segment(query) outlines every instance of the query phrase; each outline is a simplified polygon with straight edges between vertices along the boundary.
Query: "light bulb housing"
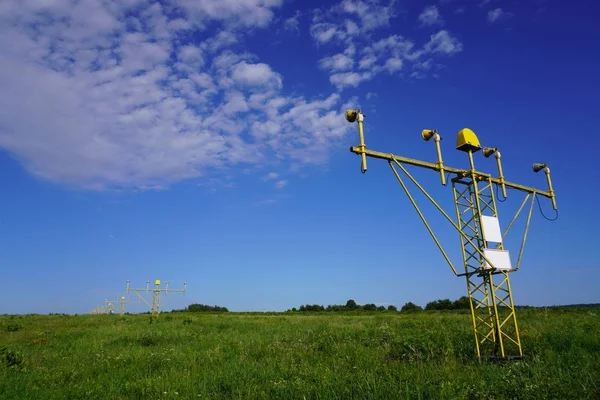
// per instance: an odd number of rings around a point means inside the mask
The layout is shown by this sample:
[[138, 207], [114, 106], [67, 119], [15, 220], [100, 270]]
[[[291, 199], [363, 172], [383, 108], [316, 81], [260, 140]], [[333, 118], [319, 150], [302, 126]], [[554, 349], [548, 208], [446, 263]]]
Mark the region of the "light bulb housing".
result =
[[491, 156], [495, 153], [496, 153], [497, 149], [498, 148], [491, 148], [485, 147], [483, 150], [483, 155], [487, 158]]
[[533, 171], [536, 173], [537, 173], [547, 167], [547, 164], [538, 163], [534, 163], [532, 167]]
[[438, 132], [435, 130], [423, 129], [425, 130], [422, 130], [421, 136], [424, 141], [428, 141]]
[[356, 110], [347, 110], [345, 114], [345, 116], [346, 120], [350, 123], [354, 123], [356, 120], [358, 115], [358, 111]]

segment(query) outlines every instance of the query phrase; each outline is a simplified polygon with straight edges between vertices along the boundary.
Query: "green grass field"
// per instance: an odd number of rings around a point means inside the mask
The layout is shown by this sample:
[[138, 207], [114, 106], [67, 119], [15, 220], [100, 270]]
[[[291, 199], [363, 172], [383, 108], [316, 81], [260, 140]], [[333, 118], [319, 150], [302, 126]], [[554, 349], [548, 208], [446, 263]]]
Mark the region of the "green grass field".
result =
[[475, 356], [471, 321], [468, 314], [457, 312], [426, 312], [410, 314], [392, 312], [303, 314], [297, 313], [250, 314], [164, 313], [151, 325], [148, 315], [88, 315], [74, 316], [50, 315], [0, 316], [0, 399], [11, 399], [348, 399], [600, 399], [600, 308], [519, 310], [518, 317], [526, 359], [521, 361], [479, 363]]

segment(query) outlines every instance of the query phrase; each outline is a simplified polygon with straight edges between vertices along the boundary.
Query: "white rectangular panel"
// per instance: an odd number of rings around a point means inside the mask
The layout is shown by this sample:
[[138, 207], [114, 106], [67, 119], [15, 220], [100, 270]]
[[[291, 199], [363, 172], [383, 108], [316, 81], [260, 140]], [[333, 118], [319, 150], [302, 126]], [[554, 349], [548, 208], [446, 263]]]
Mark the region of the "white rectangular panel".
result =
[[[509, 251], [507, 250], [484, 249], [484, 254], [487, 259], [491, 262], [496, 269], [501, 270], [511, 270], [512, 268]], [[491, 268], [489, 263], [485, 262], [487, 269]]]
[[499, 221], [497, 217], [487, 216], [481, 216], [481, 220], [483, 228], [484, 239], [489, 242], [502, 243], [502, 234], [500, 228]]

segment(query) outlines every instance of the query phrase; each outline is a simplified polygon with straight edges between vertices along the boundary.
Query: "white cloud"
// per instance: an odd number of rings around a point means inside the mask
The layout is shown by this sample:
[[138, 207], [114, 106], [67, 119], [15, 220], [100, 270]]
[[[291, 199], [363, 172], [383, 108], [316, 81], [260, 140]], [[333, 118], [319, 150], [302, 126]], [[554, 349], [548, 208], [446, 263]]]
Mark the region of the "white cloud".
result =
[[270, 180], [277, 179], [279, 176], [279, 174], [275, 172], [271, 172], [266, 175], [264, 179], [266, 180]]
[[390, 19], [394, 17], [393, 7], [395, 2], [394, 0], [390, 1], [384, 6], [383, 1], [375, 0], [366, 1], [358, 0], [342, 0], [341, 7], [344, 12], [357, 15], [359, 17], [362, 31], [368, 32], [377, 28], [388, 26]]
[[293, 31], [297, 33], [299, 33], [299, 19], [302, 15], [302, 13], [298, 10], [297, 9], [294, 16], [286, 19], [284, 22], [284, 27], [286, 30]]
[[369, 73], [365, 73], [347, 72], [345, 73], [340, 73], [334, 74], [330, 76], [330, 82], [334, 85], [339, 89], [342, 89], [346, 87], [356, 87], [360, 83], [371, 78], [373, 76]]
[[193, 21], [197, 24], [201, 24], [213, 20], [224, 22], [228, 26], [257, 27], [265, 27], [270, 23], [274, 16], [273, 9], [281, 7], [283, 0], [217, 0], [180, 0], [180, 6], [185, 9], [189, 16], [189, 20]]
[[444, 23], [438, 9], [436, 6], [426, 6], [422, 12], [419, 16], [418, 19], [421, 23], [422, 26], [429, 26], [438, 24], [441, 25]]
[[346, 33], [351, 36], [358, 34], [360, 31], [359, 27], [358, 26], [354, 21], [347, 19], [345, 22]]
[[241, 112], [245, 112], [249, 110], [249, 107], [243, 94], [239, 92], [231, 92], [226, 94], [227, 102], [223, 105], [222, 110], [226, 115], [230, 115], [235, 114]]
[[462, 50], [462, 43], [456, 38], [450, 35], [448, 31], [442, 30], [437, 33], [433, 35], [431, 35], [430, 40], [424, 47], [427, 53], [441, 53], [447, 55], [449, 55], [463, 51]]
[[353, 37], [366, 34], [378, 28], [385, 27], [390, 25], [390, 19], [395, 16], [393, 11], [395, 0], [391, 0], [386, 3], [381, 0], [370, 0], [366, 1], [358, 0], [343, 0], [325, 12], [321, 10], [316, 10], [312, 22], [310, 29], [311, 35], [316, 42], [320, 44], [325, 44], [333, 42], [335, 40], [346, 40]]
[[390, 73], [392, 73], [401, 69], [403, 65], [403, 62], [399, 58], [393, 57], [387, 60], [384, 66]]
[[362, 69], [368, 69], [372, 67], [378, 59], [373, 55], [369, 55], [364, 57], [359, 61], [359, 68]]
[[[0, 147], [14, 154], [30, 172], [53, 181], [96, 190], [112, 187], [163, 188], [185, 179], [198, 178], [209, 179], [210, 174], [221, 173], [232, 167], [264, 164], [275, 158], [280, 162], [298, 165], [326, 162], [332, 145], [352, 129], [336, 110], [340, 99], [337, 94], [322, 98], [287, 97], [282, 93], [283, 77], [253, 54], [235, 51], [232, 46], [241, 47], [239, 30], [266, 26], [273, 19], [273, 10], [281, 6], [281, 0], [181, 0], [179, 13], [157, 3], [150, 5], [143, 1], [85, 0], [73, 7], [69, 1], [37, 2], [5, 0], [0, 3], [0, 129]], [[210, 22], [224, 27], [212, 36], [202, 29]], [[188, 37], [204, 37], [190, 43]]]
[[[447, 30], [441, 30], [430, 37], [429, 41], [421, 46], [416, 46], [415, 41], [398, 34], [383, 36], [374, 32], [387, 27], [394, 16], [394, 0], [386, 3], [382, 0], [344, 0], [327, 9], [315, 9], [310, 32], [317, 45], [329, 48], [341, 47], [345, 49], [343, 53], [319, 59], [319, 66], [330, 74], [330, 81], [339, 91], [351, 87], [357, 87], [360, 83], [373, 79], [383, 71], [396, 72], [408, 65], [421, 63], [423, 58], [432, 56], [441, 57], [448, 56], [461, 52], [463, 47], [462, 43]], [[423, 26], [443, 25], [443, 21], [437, 6], [429, 6], [424, 8], [419, 18]], [[426, 76], [419, 71], [420, 76]]]
[[492, 24], [497, 21], [510, 17], [512, 14], [508, 12], [504, 12], [502, 8], [497, 8], [488, 12], [487, 17], [489, 23]]
[[264, 86], [280, 88], [282, 87], [282, 81], [281, 76], [273, 71], [268, 65], [263, 63], [253, 64], [249, 64], [243, 61], [234, 66], [232, 70], [232, 77], [233, 81], [239, 84], [250, 87], [255, 86], [263, 87]]
[[276, 182], [275, 185], [276, 188], [281, 189], [287, 185], [288, 181], [286, 180], [280, 180]]
[[319, 60], [319, 64], [321, 68], [326, 70], [333, 71], [344, 71], [352, 68], [354, 61], [349, 57], [344, 54], [336, 54], [336, 55]]
[[182, 46], [179, 50], [178, 58], [185, 64], [195, 64], [200, 68], [204, 63], [204, 59], [202, 55], [202, 50], [196, 46], [190, 45], [185, 45], [187, 46]]

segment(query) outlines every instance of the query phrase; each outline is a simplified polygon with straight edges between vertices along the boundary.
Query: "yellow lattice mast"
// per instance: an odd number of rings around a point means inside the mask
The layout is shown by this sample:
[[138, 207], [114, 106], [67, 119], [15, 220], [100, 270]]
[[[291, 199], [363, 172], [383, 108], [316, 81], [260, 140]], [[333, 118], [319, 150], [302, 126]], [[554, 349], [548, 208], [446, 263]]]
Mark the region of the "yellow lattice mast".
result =
[[105, 300], [106, 313], [108, 314], [112, 314], [115, 307], [115, 303], [111, 301], [108, 300], [108, 296]]
[[94, 314], [95, 315], [99, 314], [103, 314], [107, 313], [107, 309], [106, 306], [99, 306], [90, 311], [90, 314]]
[[[523, 354], [510, 284], [509, 273], [519, 269], [536, 195], [551, 198], [553, 209], [557, 209], [548, 166], [544, 164], [533, 164], [534, 173], [544, 170], [549, 190], [545, 191], [505, 181], [502, 169], [500, 153], [497, 148], [482, 148], [476, 134], [468, 128], [459, 131], [456, 148], [468, 154], [470, 168], [466, 170], [445, 166], [442, 159], [440, 144], [441, 137], [436, 130], [423, 130], [421, 136], [426, 141], [434, 138], [438, 161], [434, 163], [407, 158], [388, 153], [367, 150], [364, 139], [363, 126], [364, 115], [358, 110], [348, 110], [345, 116], [348, 122], [358, 124], [359, 144], [349, 150], [361, 156], [361, 172], [365, 173], [367, 169], [366, 156], [387, 160], [393, 172], [433, 239], [456, 276], [464, 276], [466, 280], [478, 358], [521, 358]], [[459, 274], [409, 191], [397, 168], [405, 174], [457, 230], [460, 236], [464, 270]], [[448, 215], [406, 169], [403, 164], [439, 171], [442, 185], [446, 185], [446, 174], [453, 175], [452, 182], [457, 218], [457, 223]], [[524, 200], [505, 231], [501, 233], [494, 193], [494, 185], [500, 186], [505, 199], [507, 187], [526, 193]], [[529, 199], [531, 202], [517, 262], [513, 269], [509, 251], [504, 248], [504, 239]], [[497, 178], [475, 169], [474, 154], [480, 150], [486, 158], [495, 155], [499, 174]]]
[[123, 315], [125, 312], [125, 305], [130, 304], [139, 304], [139, 298], [137, 302], [134, 302], [124, 296], [120, 296], [122, 297], [116, 302], [119, 304], [120, 310], [120, 315]]
[[[155, 283], [155, 287], [152, 289], [149, 288], [149, 281], [146, 281], [146, 288], [129, 288], [130, 283], [129, 279], [126, 283], [126, 289], [127, 293], [131, 291], [135, 292], [139, 299], [146, 303], [150, 307], [152, 316], [158, 316], [160, 308], [160, 304], [161, 292], [164, 292], [166, 294], [170, 292], [182, 292], [185, 294], [187, 290], [186, 282], [184, 282], [184, 290], [168, 289], [169, 282], [165, 282], [165, 288], [163, 289], [160, 288], [161, 281], [156, 279]], [[147, 292], [151, 291], [153, 296], [151, 305], [139, 292]]]

